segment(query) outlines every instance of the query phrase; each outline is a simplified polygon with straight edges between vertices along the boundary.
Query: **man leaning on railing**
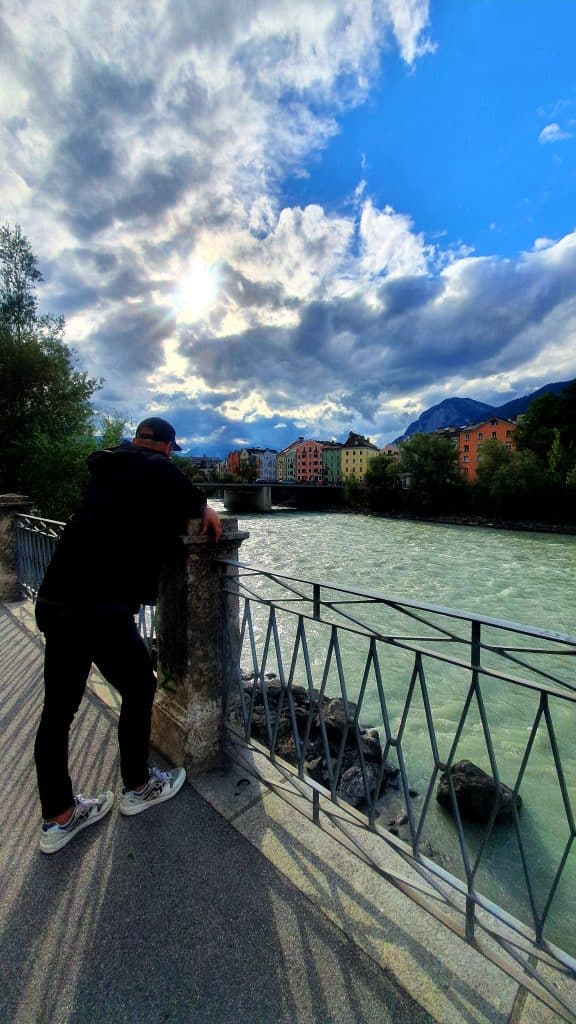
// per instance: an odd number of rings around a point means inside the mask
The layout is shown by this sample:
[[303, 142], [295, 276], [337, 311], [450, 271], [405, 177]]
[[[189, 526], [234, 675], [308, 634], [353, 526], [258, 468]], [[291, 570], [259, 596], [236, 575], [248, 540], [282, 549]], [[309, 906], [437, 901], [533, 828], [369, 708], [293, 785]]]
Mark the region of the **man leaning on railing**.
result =
[[122, 696], [118, 733], [121, 773], [124, 785], [119, 811], [133, 816], [175, 796], [186, 779], [183, 767], [164, 772], [148, 765], [152, 704], [157, 683], [147, 649], [133, 619], [141, 604], [155, 604], [162, 562], [176, 534], [184, 532], [188, 518], [202, 518], [202, 532], [219, 541], [222, 530], [219, 518], [200, 492], [169, 459], [171, 451], [180, 450], [172, 425], [154, 416], [139, 424], [134, 441], [113, 449], [94, 452], [88, 459], [90, 478], [81, 505], [65, 527], [43, 579], [36, 603], [36, 621], [46, 640], [44, 675], [45, 699], [35, 745], [36, 768], [43, 819], [40, 836], [40, 851], [52, 854], [67, 844], [79, 831], [103, 818], [112, 807], [114, 794], [107, 790], [92, 799], [74, 794], [68, 770], [68, 739], [70, 726], [80, 704], [92, 662]]

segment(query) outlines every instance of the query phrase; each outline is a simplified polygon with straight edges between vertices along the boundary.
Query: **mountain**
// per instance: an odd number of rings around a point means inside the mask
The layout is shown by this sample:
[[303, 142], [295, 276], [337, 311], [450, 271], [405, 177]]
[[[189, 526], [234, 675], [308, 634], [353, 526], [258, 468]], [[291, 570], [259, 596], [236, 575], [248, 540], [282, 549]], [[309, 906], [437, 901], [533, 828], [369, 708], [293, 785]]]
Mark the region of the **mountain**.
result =
[[513, 416], [522, 414], [533, 400], [546, 393], [560, 394], [573, 381], [565, 381], [552, 383], [546, 385], [531, 394], [512, 400], [505, 404], [495, 409], [495, 414], [502, 418], [509, 418]]
[[425, 411], [409, 425], [404, 433], [392, 443], [397, 443], [406, 439], [416, 433], [428, 433], [450, 426], [463, 426], [469, 423], [476, 423], [489, 417], [509, 418], [522, 414], [533, 400], [548, 392], [560, 394], [571, 382], [564, 382], [552, 382], [527, 395], [517, 398], [497, 407], [468, 398], [449, 398]]
[[422, 413], [418, 418], [409, 425], [403, 435], [395, 440], [394, 444], [404, 440], [416, 433], [429, 433], [442, 428], [455, 425], [459, 426], [472, 421], [478, 421], [493, 413], [493, 406], [467, 398], [453, 397], [445, 400]]

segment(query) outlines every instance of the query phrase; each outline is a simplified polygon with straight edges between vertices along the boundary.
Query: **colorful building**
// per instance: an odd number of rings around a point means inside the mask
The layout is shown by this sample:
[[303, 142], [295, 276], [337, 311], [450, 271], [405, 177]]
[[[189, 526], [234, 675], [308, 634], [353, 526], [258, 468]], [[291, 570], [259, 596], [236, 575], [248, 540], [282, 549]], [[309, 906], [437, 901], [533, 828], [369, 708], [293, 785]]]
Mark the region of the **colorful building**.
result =
[[295, 446], [296, 460], [296, 482], [301, 483], [314, 483], [319, 484], [323, 483], [323, 462], [322, 455], [324, 447], [324, 443], [320, 441], [309, 439], [299, 439]]
[[458, 442], [458, 464], [460, 472], [470, 483], [477, 479], [477, 468], [482, 456], [482, 449], [487, 440], [497, 440], [510, 450], [515, 448], [514, 440], [515, 422], [510, 420], [494, 417], [481, 423], [466, 426], [459, 431]]
[[275, 481], [277, 469], [277, 456], [278, 454], [276, 450], [266, 449], [264, 450], [256, 449], [256, 458], [258, 479], [266, 481]]
[[236, 476], [240, 475], [240, 450], [234, 450], [236, 451], [229, 452], [226, 458], [226, 471]]
[[295, 441], [278, 453], [276, 463], [276, 479], [280, 482], [295, 482], [296, 478], [296, 456], [295, 447], [299, 442]]
[[341, 471], [341, 455], [342, 445], [335, 442], [326, 443], [322, 453], [323, 469], [323, 482], [328, 485], [333, 484], [340, 484], [342, 480]]
[[342, 481], [354, 477], [358, 482], [364, 479], [366, 469], [371, 459], [379, 453], [378, 447], [362, 435], [351, 432], [341, 448], [341, 475]]

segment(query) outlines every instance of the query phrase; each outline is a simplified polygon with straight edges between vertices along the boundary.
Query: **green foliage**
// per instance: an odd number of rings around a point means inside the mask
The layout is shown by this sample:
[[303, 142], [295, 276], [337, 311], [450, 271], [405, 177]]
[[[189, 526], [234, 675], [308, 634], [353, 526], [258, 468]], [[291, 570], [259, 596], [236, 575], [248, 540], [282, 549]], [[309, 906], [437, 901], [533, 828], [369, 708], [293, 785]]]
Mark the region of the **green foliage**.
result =
[[57, 520], [65, 520], [79, 503], [83, 489], [88, 479], [86, 460], [95, 447], [93, 435], [89, 432], [69, 437], [51, 437], [35, 432], [26, 448], [25, 460], [24, 493], [30, 494], [35, 510], [44, 515]]
[[413, 435], [400, 445], [399, 472], [409, 477], [409, 502], [415, 509], [432, 512], [450, 509], [459, 502], [463, 486], [458, 470], [458, 454], [456, 445], [449, 439], [435, 434], [419, 434]]
[[43, 279], [37, 265], [37, 259], [27, 239], [22, 234], [18, 225], [13, 229], [6, 225], [0, 228], [0, 323], [8, 326], [18, 336], [38, 320], [35, 284]]
[[91, 396], [101, 384], [76, 368], [74, 353], [64, 343], [64, 320], [60, 317], [38, 314], [35, 287], [41, 277], [34, 254], [18, 228], [3, 227], [0, 231], [0, 491], [27, 493], [42, 514], [58, 517], [68, 514], [79, 495], [85, 478], [84, 453], [93, 447]]
[[512, 449], [506, 448], [504, 444], [496, 439], [487, 439], [482, 448], [482, 457], [477, 468], [477, 476], [478, 484], [490, 491], [495, 477], [499, 474], [505, 475], [514, 459], [515, 454]]
[[391, 456], [386, 454], [380, 454], [373, 457], [368, 463], [365, 474], [365, 484], [369, 489], [376, 488], [382, 488], [393, 489], [397, 487], [399, 483], [399, 478], [397, 461]]
[[344, 483], [344, 501], [347, 507], [356, 507], [361, 504], [362, 497], [364, 492], [362, 485], [357, 479], [354, 474], [345, 478]]
[[101, 429], [99, 434], [101, 447], [106, 449], [117, 447], [121, 444], [125, 436], [127, 428], [127, 419], [117, 412], [112, 414], [100, 413], [96, 416], [96, 421]]
[[401, 485], [398, 462], [392, 456], [385, 454], [380, 454], [373, 457], [368, 464], [365, 474], [365, 484], [368, 503], [377, 511], [384, 511], [398, 506], [401, 495]]
[[560, 484], [565, 483], [571, 470], [576, 464], [576, 381], [572, 381], [559, 396], [549, 393], [534, 400], [518, 424], [515, 437], [517, 446], [520, 451], [531, 452], [542, 465], [550, 469]]

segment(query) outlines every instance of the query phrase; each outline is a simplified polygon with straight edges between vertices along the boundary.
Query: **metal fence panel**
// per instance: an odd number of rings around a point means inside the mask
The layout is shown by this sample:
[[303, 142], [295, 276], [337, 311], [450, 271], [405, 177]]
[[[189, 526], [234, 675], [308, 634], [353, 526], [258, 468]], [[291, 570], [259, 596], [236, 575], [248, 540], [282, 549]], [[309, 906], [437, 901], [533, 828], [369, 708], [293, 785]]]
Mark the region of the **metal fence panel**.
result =
[[[314, 820], [318, 820], [320, 803], [345, 832], [352, 823], [377, 834], [403, 857], [450, 910], [461, 913], [461, 925], [449, 925], [477, 946], [485, 934], [501, 943], [502, 959], [496, 961], [510, 973], [520, 971], [525, 986], [558, 1011], [557, 993], [543, 979], [538, 966], [551, 964], [571, 977], [576, 976], [576, 938], [573, 928], [573, 894], [576, 889], [575, 829], [576, 757], [573, 740], [576, 722], [575, 637], [441, 607], [343, 588], [332, 582], [291, 577], [242, 563], [226, 562], [237, 571], [224, 576], [223, 602], [241, 610], [238, 625], [225, 614], [227, 626], [224, 690], [227, 729], [267, 755], [313, 802]], [[468, 772], [485, 787], [482, 804], [466, 803], [463, 783]], [[443, 919], [433, 901], [427, 908]], [[421, 893], [412, 887], [410, 894], [420, 902]], [[529, 956], [537, 967], [525, 967]]]

